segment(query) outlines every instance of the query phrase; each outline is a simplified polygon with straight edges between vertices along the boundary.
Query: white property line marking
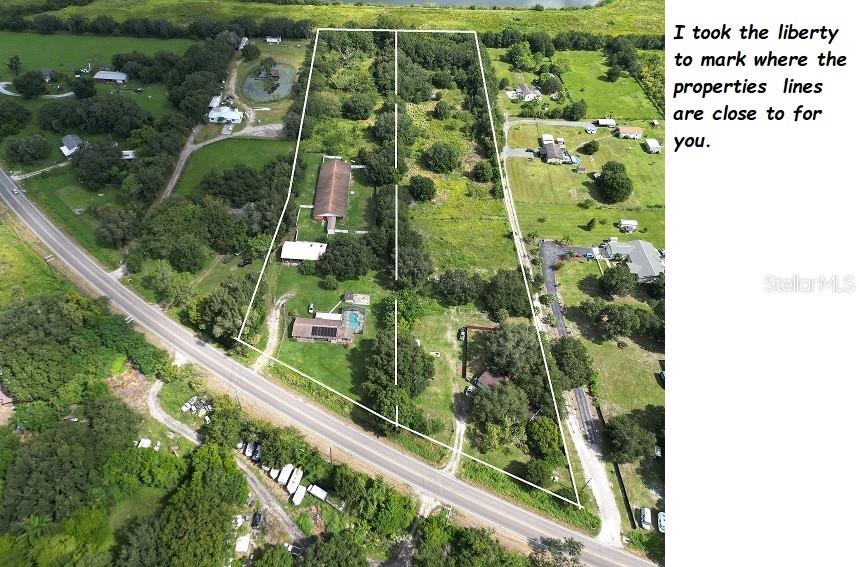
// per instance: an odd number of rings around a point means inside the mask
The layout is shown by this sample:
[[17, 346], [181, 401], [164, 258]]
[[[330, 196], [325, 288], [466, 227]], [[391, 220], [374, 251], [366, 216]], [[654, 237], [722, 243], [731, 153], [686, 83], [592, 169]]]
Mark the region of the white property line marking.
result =
[[[249, 344], [241, 338], [259, 289], [262, 278], [282, 224], [291, 195], [308, 100], [311, 81], [320, 31], [383, 32], [394, 33], [396, 46], [398, 32], [468, 34], [474, 35], [496, 157], [500, 173], [505, 202], [517, 252], [518, 261], [525, 285], [540, 350], [549, 383], [557, 420], [560, 425], [560, 417], [543, 345], [537, 325], [537, 319], [525, 270], [520, 251], [521, 242], [516, 237], [513, 220], [515, 211], [501, 164], [494, 124], [480, 49], [479, 37], [476, 31], [453, 30], [411, 30], [356, 28], [318, 28], [316, 32], [302, 111], [287, 196], [258, 279], [239, 332], [234, 340], [262, 355], [385, 421], [476, 462], [577, 507], [582, 508], [563, 429], [561, 437], [576, 498], [575, 502], [557, 493], [540, 486], [424, 434], [398, 422], [398, 405], [395, 409], [395, 421], [328, 386], [320, 381]], [[395, 357], [395, 382], [397, 378], [397, 300], [395, 296], [395, 335], [394, 339]], [[399, 216], [395, 220], [395, 281], [398, 276], [398, 261], [397, 236]], [[397, 143], [398, 104], [395, 100], [395, 147]], [[398, 187], [395, 183], [395, 214], [398, 214]], [[395, 92], [397, 87], [397, 74], [395, 61]], [[398, 158], [395, 151], [395, 167]]]
[[[395, 29], [394, 34], [394, 105], [394, 164], [395, 170], [398, 170], [398, 79], [398, 33]], [[394, 183], [394, 190], [395, 227], [394, 234], [394, 270], [395, 282], [398, 282], [399, 255], [398, 246], [399, 206], [398, 188], [398, 184]], [[395, 295], [394, 303], [394, 386], [398, 388], [398, 300]], [[399, 428], [399, 406], [397, 402], [395, 405], [395, 422]]]
[[308, 73], [306, 91], [300, 120], [293, 161], [286, 199], [281, 212], [258, 278], [238, 334], [239, 339], [242, 336], [248, 319], [259, 289], [260, 284], [276, 241], [281, 226], [291, 197], [299, 151], [301, 136], [303, 129], [315, 57], [317, 49], [319, 34], [319, 30], [316, 31], [310, 67]]
[[522, 253], [518, 253], [521, 242], [520, 235], [515, 231], [518, 223], [514, 224], [515, 208], [501, 161], [493, 114], [488, 92], [478, 34], [475, 30], [474, 36], [481, 76], [483, 84], [488, 117], [489, 115], [492, 136], [501, 183], [513, 235], [513, 238], [517, 248], [517, 256], [527, 295], [532, 316], [532, 320], [549, 385], [551, 395], [564, 450], [577, 503], [580, 505], [580, 499], [579, 495], [561, 418], [542, 339], [539, 329], [537, 316], [534, 306], [525, 266], [523, 261], [524, 247]]
[[404, 425], [400, 424], [356, 400], [345, 395], [307, 374], [283, 362], [241, 339], [236, 336], [235, 340], [252, 350], [308, 380], [343, 399], [379, 418], [399, 428], [410, 432], [430, 442], [445, 448], [486, 466], [509, 477], [524, 483], [543, 492], [582, 509], [581, 504], [506, 471], [479, 458], [450, 446], [427, 435]]

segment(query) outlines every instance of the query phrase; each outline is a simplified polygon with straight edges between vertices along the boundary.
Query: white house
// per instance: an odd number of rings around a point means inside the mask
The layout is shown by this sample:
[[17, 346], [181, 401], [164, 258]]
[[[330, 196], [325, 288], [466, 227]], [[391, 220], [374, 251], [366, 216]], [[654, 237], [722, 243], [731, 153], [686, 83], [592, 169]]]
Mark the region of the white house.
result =
[[122, 150], [121, 153], [121, 159], [126, 160], [132, 160], [136, 158], [135, 150]]
[[518, 84], [516, 91], [519, 99], [525, 102], [529, 102], [534, 100], [538, 100], [542, 98], [542, 93], [537, 89], [525, 83]]
[[281, 261], [285, 263], [304, 261], [316, 261], [326, 251], [327, 243], [304, 241], [288, 241], [283, 244], [280, 256]]
[[242, 37], [239, 44], [238, 49], [240, 51], [246, 47], [249, 41], [249, 37]]
[[208, 119], [210, 123], [218, 123], [225, 124], [223, 123], [240, 124], [243, 118], [243, 112], [237, 109], [224, 106], [223, 106], [212, 109], [208, 114]]
[[649, 138], [645, 140], [646, 149], [648, 153], [655, 154], [660, 153], [661, 149], [661, 146], [657, 139]]

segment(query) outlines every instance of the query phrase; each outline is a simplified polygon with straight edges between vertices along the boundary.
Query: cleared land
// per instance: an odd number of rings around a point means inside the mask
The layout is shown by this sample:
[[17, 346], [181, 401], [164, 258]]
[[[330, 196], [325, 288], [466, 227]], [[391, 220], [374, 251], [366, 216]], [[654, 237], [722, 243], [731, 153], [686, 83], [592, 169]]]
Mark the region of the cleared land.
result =
[[373, 26], [384, 16], [386, 24], [402, 28], [461, 29], [484, 31], [496, 31], [512, 26], [525, 32], [542, 31], [553, 33], [570, 29], [582, 29], [594, 33], [617, 35], [622, 34], [664, 34], [664, 0], [614, 0], [596, 8], [537, 11], [533, 10], [445, 8], [421, 7], [330, 5], [291, 5], [286, 8], [275, 4], [243, 2], [239, 0], [152, 0], [130, 3], [125, 0], [97, 0], [86, 6], [73, 6], [53, 13], [61, 15], [80, 14], [89, 17], [109, 15], [120, 21], [133, 17], [165, 18], [182, 24], [204, 16], [214, 19], [230, 19], [236, 17], [260, 18], [286, 16], [296, 20], [309, 19], [319, 25], [341, 26], [350, 21], [365, 26]]
[[97, 191], [86, 189], [77, 182], [74, 176], [74, 172], [69, 166], [52, 172], [44, 176], [37, 176], [24, 180], [21, 184], [27, 192], [27, 196], [33, 200], [46, 214], [102, 264], [111, 269], [118, 267], [124, 251], [112, 248], [102, 243], [96, 233], [98, 222], [91, 209], [108, 204], [119, 205], [120, 201], [119, 191], [114, 187], [106, 187]]
[[294, 142], [278, 140], [228, 139], [205, 146], [192, 154], [187, 161], [174, 191], [176, 195], [193, 196], [202, 180], [210, 171], [221, 172], [241, 164], [258, 170], [281, 154], [291, 157], [294, 150]]
[[38, 254], [21, 238], [13, 226], [8, 221], [4, 210], [0, 215], [0, 309], [15, 299], [22, 299], [36, 294], [62, 290], [66, 288], [66, 284], [60, 277], [56, 275], [42, 257]]

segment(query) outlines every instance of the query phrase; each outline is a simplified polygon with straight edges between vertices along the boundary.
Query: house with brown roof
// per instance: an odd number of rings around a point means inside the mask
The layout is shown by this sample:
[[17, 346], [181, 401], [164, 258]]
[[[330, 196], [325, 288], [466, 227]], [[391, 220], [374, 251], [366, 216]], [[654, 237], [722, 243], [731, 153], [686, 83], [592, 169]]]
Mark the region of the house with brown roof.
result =
[[349, 326], [344, 318], [310, 318], [296, 317], [293, 323], [291, 337], [301, 342], [324, 341], [335, 343], [347, 343], [351, 342], [354, 336], [354, 332]]
[[506, 377], [497, 375], [488, 369], [475, 379], [475, 385], [481, 389], [488, 389], [506, 382]]
[[336, 221], [346, 216], [349, 191], [351, 180], [351, 166], [348, 162], [338, 159], [328, 159], [323, 161], [319, 171], [313, 207], [313, 216], [315, 220], [324, 221], [329, 234], [334, 232]]

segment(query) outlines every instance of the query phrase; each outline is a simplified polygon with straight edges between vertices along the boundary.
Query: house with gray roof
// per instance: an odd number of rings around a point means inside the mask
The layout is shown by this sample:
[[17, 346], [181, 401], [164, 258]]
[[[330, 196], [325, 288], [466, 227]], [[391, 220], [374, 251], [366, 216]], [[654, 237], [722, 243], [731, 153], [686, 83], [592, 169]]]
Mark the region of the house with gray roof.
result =
[[661, 253], [650, 242], [639, 240], [632, 241], [609, 241], [603, 245], [603, 254], [606, 258], [622, 260], [641, 283], [656, 277], [665, 271], [664, 259]]
[[80, 137], [74, 134], [69, 134], [61, 138], [61, 151], [66, 158], [70, 158], [71, 155], [76, 152], [82, 143], [82, 141]]

